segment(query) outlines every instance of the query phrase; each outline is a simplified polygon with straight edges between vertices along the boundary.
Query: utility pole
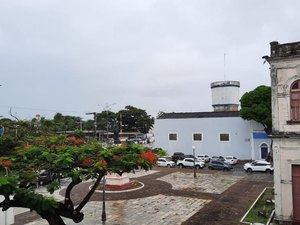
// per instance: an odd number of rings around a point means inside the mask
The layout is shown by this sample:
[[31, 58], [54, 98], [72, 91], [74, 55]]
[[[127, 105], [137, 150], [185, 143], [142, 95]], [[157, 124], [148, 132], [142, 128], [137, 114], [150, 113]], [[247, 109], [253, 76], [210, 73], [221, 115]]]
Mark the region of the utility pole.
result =
[[90, 113], [86, 113], [86, 115], [93, 115], [94, 117], [94, 136], [96, 140], [97, 137], [97, 128], [96, 117], [97, 113], [95, 112], [88, 112]]
[[[110, 104], [106, 103], [103, 109], [105, 112], [106, 110], [106, 134], [107, 132], [106, 136], [107, 136], [106, 138], [108, 139], [106, 140], [108, 144], [109, 140], [109, 130], [108, 115], [108, 111], [112, 108], [110, 107], [114, 105], [117, 103], [114, 103]], [[102, 106], [104, 105], [100, 105], [98, 106]]]
[[82, 121], [80, 119], [80, 121], [75, 123], [79, 124], [79, 130], [82, 130]]
[[122, 137], [122, 113], [120, 111], [120, 133]]

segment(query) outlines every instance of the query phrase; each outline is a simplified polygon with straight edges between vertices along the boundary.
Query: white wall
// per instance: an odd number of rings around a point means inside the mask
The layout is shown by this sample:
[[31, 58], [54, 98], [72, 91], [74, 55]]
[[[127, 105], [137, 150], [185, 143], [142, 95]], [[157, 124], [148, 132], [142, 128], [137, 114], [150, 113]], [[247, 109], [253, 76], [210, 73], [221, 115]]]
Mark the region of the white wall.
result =
[[[196, 154], [202, 153], [211, 156], [215, 155], [219, 156], [220, 155], [224, 156], [228, 155], [232, 155], [241, 159], [247, 160], [252, 159], [252, 156], [259, 157], [258, 149], [253, 150], [254, 146], [259, 146], [256, 144], [267, 140], [251, 140], [253, 130], [262, 130], [262, 127], [257, 123], [244, 120], [239, 117], [223, 117], [221, 118], [195, 118], [173, 119], [156, 119], [154, 127], [155, 141], [154, 146], [162, 148], [168, 151], [169, 155], [171, 155], [175, 152], [182, 152], [186, 154], [192, 154], [192, 146], [196, 146]], [[219, 142], [219, 133], [230, 133], [230, 142]], [[193, 141], [192, 136], [193, 133], [202, 133], [203, 139], [201, 142]], [[177, 133], [178, 137], [178, 141], [168, 141], [168, 133]], [[251, 153], [255, 150], [254, 154]], [[268, 139], [267, 142], [271, 142]]]

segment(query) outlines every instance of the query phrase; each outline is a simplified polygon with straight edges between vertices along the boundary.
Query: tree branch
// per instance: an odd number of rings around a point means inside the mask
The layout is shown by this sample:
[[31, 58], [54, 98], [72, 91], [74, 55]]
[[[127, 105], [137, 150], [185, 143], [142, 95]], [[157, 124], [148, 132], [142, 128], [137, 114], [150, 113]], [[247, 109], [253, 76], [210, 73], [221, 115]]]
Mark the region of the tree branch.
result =
[[99, 184], [102, 178], [105, 174], [103, 171], [102, 173], [100, 173], [96, 181], [91, 189], [79, 205], [75, 210], [78, 214], [81, 210], [86, 204], [89, 200], [91, 196], [92, 196]]
[[73, 203], [71, 199], [71, 192], [74, 187], [75, 186], [81, 182], [83, 180], [79, 179], [73, 180], [72, 178], [72, 181], [68, 186], [65, 193], [65, 199], [64, 203], [67, 207], [72, 209], [72, 212], [74, 208]]
[[14, 118], [18, 121], [20, 121], [17, 117], [12, 114], [12, 108], [10, 108], [9, 113], [10, 116]]

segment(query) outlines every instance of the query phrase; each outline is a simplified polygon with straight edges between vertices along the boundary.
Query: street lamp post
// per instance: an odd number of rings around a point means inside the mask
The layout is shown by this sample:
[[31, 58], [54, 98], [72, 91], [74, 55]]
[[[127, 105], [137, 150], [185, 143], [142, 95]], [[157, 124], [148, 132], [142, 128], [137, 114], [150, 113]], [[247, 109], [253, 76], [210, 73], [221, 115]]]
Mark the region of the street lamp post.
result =
[[196, 173], [195, 160], [196, 160], [195, 157], [195, 146], [192, 146], [193, 154], [194, 160], [193, 165], [194, 163], [194, 178], [196, 178]]
[[102, 198], [103, 202], [102, 209], [102, 221], [106, 221], [106, 216], [105, 201], [105, 192], [106, 178], [104, 174], [103, 179], [103, 191], [102, 195], [103, 194]]

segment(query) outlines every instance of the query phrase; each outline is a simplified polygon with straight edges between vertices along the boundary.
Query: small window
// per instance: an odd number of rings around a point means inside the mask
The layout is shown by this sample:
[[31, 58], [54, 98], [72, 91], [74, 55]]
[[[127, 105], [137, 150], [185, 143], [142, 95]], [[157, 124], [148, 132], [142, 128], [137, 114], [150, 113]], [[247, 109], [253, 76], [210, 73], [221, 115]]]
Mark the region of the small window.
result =
[[193, 141], [202, 141], [202, 133], [193, 133]]
[[299, 81], [297, 81], [293, 83], [292, 86], [292, 90], [299, 89]]
[[292, 82], [290, 93], [290, 110], [291, 120], [294, 121], [300, 121], [300, 86], [300, 80], [298, 80], [293, 83]]
[[220, 133], [219, 137], [219, 141], [222, 142], [229, 142], [230, 138], [229, 140], [229, 137], [230, 136], [229, 133]]
[[172, 141], [177, 141], [177, 133], [169, 133], [169, 140]]

